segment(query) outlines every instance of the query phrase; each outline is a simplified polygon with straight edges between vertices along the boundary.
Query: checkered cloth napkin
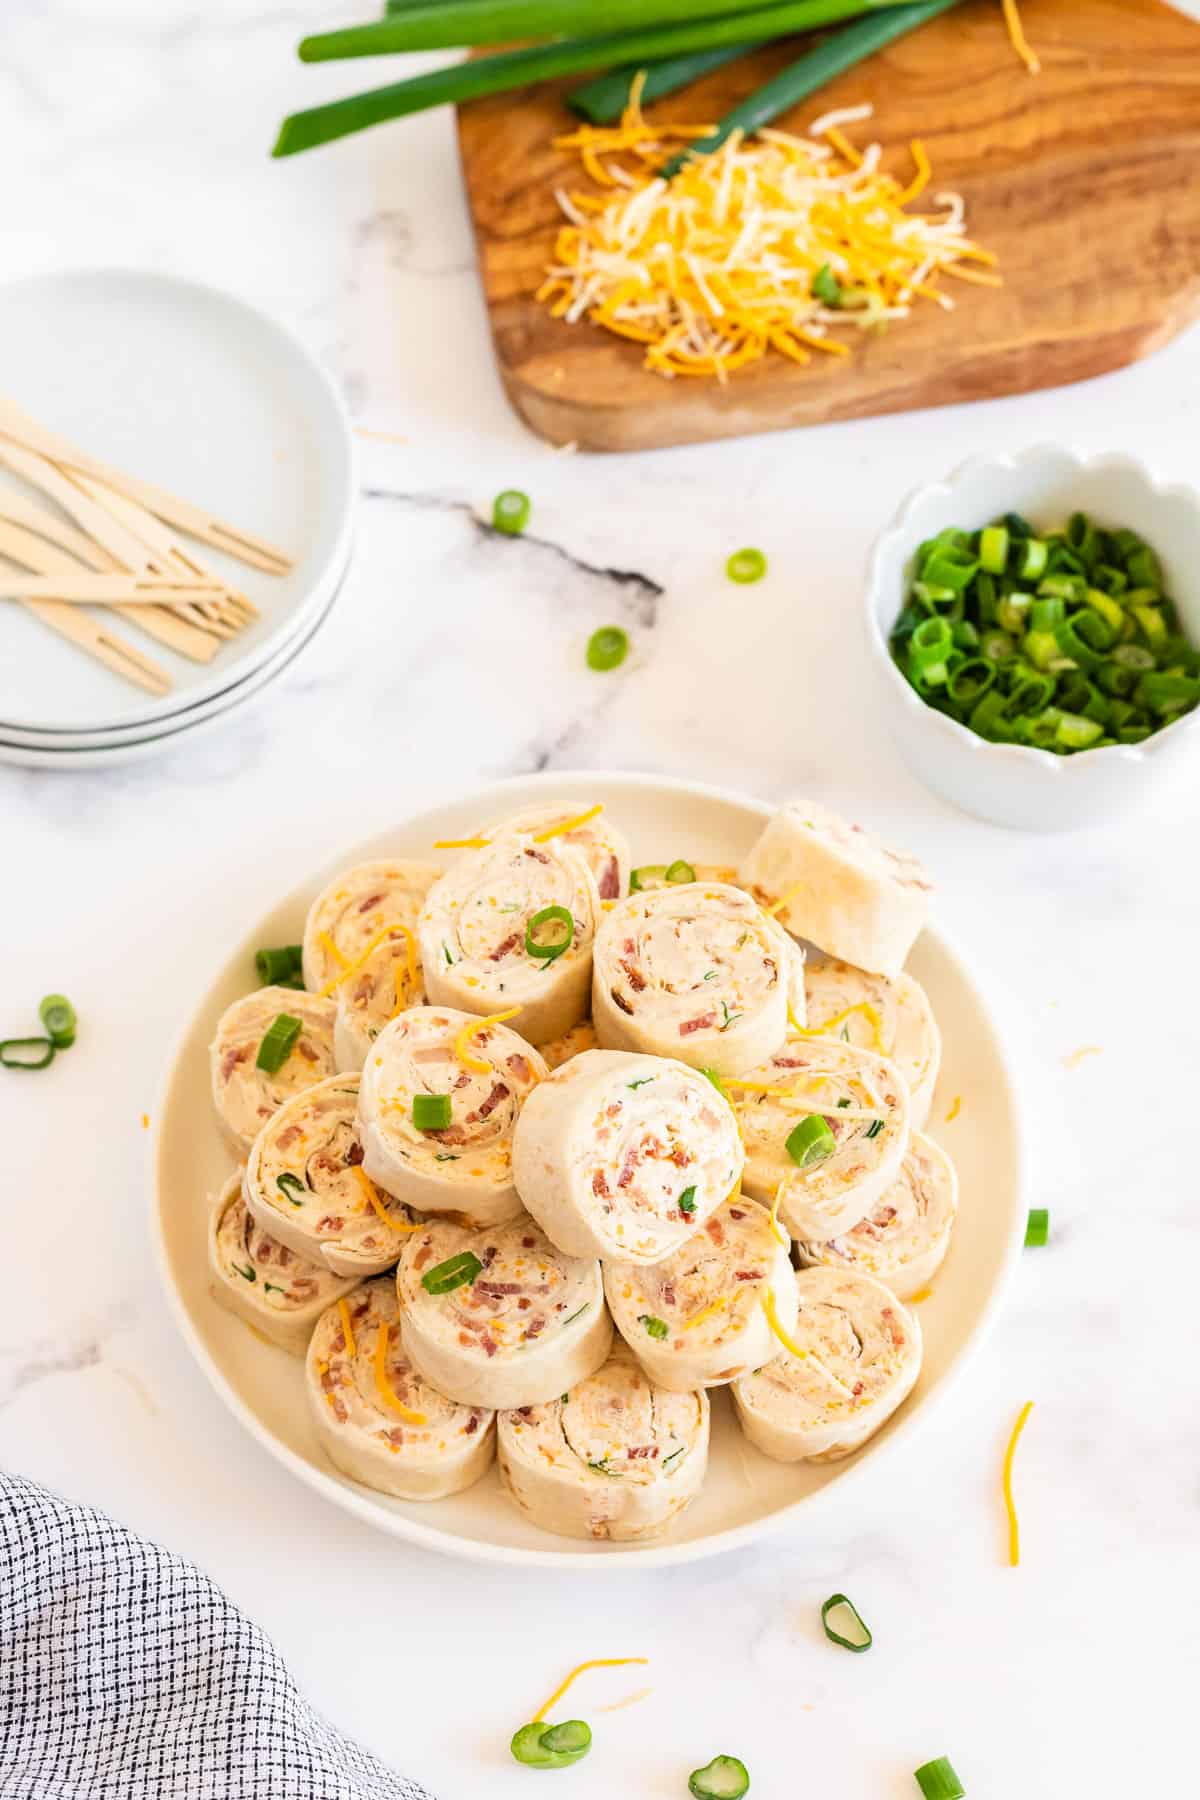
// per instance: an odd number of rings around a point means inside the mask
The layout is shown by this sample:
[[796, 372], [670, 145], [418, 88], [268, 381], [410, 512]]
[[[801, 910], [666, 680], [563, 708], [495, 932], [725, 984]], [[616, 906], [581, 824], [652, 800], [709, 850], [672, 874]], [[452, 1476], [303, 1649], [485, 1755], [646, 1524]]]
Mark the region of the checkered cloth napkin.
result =
[[0, 1800], [432, 1800], [425, 1789], [394, 1774], [327, 1724], [300, 1694], [275, 1648], [195, 1566], [126, 1530], [93, 1508], [66, 1503], [29, 1480], [0, 1474]]

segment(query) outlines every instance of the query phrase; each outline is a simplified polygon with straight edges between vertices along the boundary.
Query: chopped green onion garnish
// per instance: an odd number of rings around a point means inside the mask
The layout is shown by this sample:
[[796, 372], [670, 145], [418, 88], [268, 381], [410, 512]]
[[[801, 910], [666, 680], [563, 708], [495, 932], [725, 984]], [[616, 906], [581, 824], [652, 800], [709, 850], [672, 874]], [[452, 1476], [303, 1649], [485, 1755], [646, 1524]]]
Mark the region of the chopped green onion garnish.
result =
[[696, 882], [696, 873], [693, 865], [682, 859], [678, 859], [665, 869], [665, 880], [672, 884], [687, 884]]
[[259, 948], [255, 956], [255, 966], [261, 985], [291, 985], [302, 973], [302, 945], [288, 945], [288, 946]]
[[412, 1122], [417, 1129], [423, 1131], [434, 1131], [443, 1130], [450, 1126], [452, 1119], [452, 1109], [451, 1096], [447, 1093], [424, 1093], [414, 1095], [412, 1103]]
[[964, 1800], [966, 1792], [947, 1758], [940, 1757], [914, 1770], [914, 1776], [925, 1800]]
[[884, 1129], [884, 1120], [877, 1118], [871, 1121], [864, 1134], [867, 1139], [874, 1139]]
[[569, 1720], [544, 1730], [541, 1740], [541, 1748], [557, 1755], [567, 1754], [575, 1761], [585, 1753], [593, 1742], [590, 1727], [583, 1720]]
[[440, 1296], [453, 1291], [459, 1287], [473, 1282], [482, 1271], [483, 1265], [479, 1257], [469, 1251], [463, 1251], [437, 1265], [422, 1276], [422, 1286], [431, 1295]]
[[639, 1323], [642, 1324], [648, 1335], [657, 1340], [665, 1340], [669, 1333], [669, 1327], [665, 1321], [653, 1315], [645, 1314], [639, 1316]]
[[0, 1041], [0, 1065], [8, 1068], [32, 1070], [47, 1067], [53, 1060], [57, 1050], [51, 1037], [26, 1037]]
[[982, 569], [994, 575], [1002, 575], [1006, 570], [1009, 542], [1008, 530], [1002, 525], [986, 527], [980, 534], [979, 559]]
[[44, 996], [39, 1006], [39, 1017], [56, 1050], [66, 1049], [75, 1043], [77, 1020], [75, 1010], [68, 999], [59, 993]]
[[749, 1790], [750, 1778], [744, 1763], [732, 1756], [719, 1755], [704, 1767], [692, 1772], [688, 1781], [689, 1792], [698, 1800], [738, 1800]]
[[839, 306], [841, 299], [841, 287], [833, 273], [830, 265], [826, 263], [814, 275], [811, 284], [811, 295], [827, 307], [835, 309]]
[[718, 1091], [724, 1097], [728, 1098], [725, 1087], [719, 1072], [712, 1067], [705, 1067], [700, 1071]]
[[[294, 1173], [285, 1171], [277, 1177], [276, 1184], [281, 1193], [288, 1199], [293, 1206], [299, 1206], [303, 1204], [303, 1197], [307, 1192], [305, 1185]], [[296, 1199], [293, 1194], [302, 1196]]]
[[520, 535], [524, 530], [531, 515], [531, 503], [528, 495], [519, 490], [503, 490], [494, 498], [492, 512], [492, 524], [495, 529], [510, 535]]
[[[821, 1608], [821, 1618], [826, 1637], [832, 1642], [854, 1653], [863, 1653], [871, 1647], [873, 1640], [872, 1634], [853, 1604], [844, 1594], [836, 1593], [824, 1602]], [[853, 1638], [840, 1634], [829, 1622], [831, 1613], [842, 1610], [849, 1615], [848, 1626], [856, 1634]]]
[[[564, 953], [573, 943], [575, 931], [575, 919], [566, 907], [555, 904], [541, 909], [528, 920], [525, 932], [525, 950], [530, 957], [549, 964]], [[553, 934], [550, 941], [540, 940], [533, 934], [548, 926], [553, 927]]]
[[696, 1203], [695, 1201], [696, 1187], [693, 1185], [686, 1188], [681, 1194], [678, 1201], [678, 1210], [686, 1215], [690, 1215], [695, 1212]]
[[1048, 1209], [1031, 1209], [1028, 1214], [1024, 1243], [1026, 1247], [1044, 1247], [1048, 1241], [1048, 1228], [1049, 1216]]
[[630, 892], [641, 891], [648, 885], [666, 879], [667, 873], [667, 865], [644, 865], [631, 870], [630, 879]]
[[726, 572], [729, 579], [739, 584], [751, 584], [761, 579], [767, 571], [767, 560], [763, 552], [757, 548], [747, 547], [732, 553], [726, 562]]
[[588, 642], [586, 656], [588, 667], [597, 672], [606, 672], [617, 668], [624, 662], [629, 650], [629, 635], [619, 626], [606, 626], [598, 629], [592, 634]]
[[269, 1074], [278, 1073], [288, 1059], [302, 1030], [302, 1021], [297, 1017], [284, 1012], [275, 1017], [260, 1043], [256, 1059], [256, 1068]]
[[812, 1166], [833, 1154], [836, 1148], [836, 1140], [825, 1119], [819, 1115], [810, 1115], [802, 1120], [787, 1137], [785, 1146], [790, 1157], [801, 1168]]

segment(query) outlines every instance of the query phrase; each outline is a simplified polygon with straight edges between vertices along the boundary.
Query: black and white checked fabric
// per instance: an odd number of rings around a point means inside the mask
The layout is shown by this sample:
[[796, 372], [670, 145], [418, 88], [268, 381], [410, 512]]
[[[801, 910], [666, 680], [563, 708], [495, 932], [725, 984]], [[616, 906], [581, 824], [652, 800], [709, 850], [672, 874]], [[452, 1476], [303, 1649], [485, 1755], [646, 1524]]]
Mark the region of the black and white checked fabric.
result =
[[92, 1508], [67, 1503], [30, 1481], [0, 1474], [0, 1800], [323, 1800], [432, 1800], [424, 1788], [391, 1773], [372, 1756], [334, 1731], [300, 1694], [272, 1643], [193, 1564], [140, 1538]]

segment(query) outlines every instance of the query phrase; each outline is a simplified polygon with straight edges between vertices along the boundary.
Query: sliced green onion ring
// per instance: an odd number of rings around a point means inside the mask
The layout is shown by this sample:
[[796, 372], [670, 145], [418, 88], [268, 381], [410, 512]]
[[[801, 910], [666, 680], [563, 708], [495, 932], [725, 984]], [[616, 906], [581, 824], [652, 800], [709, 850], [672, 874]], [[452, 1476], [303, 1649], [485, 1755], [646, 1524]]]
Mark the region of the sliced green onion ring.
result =
[[666, 1322], [656, 1316], [648, 1314], [639, 1315], [638, 1322], [642, 1325], [650, 1337], [657, 1340], [665, 1340], [669, 1334], [669, 1328]]
[[287, 945], [285, 946], [260, 948], [255, 954], [255, 967], [261, 985], [289, 985], [302, 973], [302, 945]]
[[293, 1198], [293, 1192], [303, 1197], [308, 1191], [303, 1181], [293, 1173], [289, 1171], [285, 1171], [276, 1178], [276, 1184], [278, 1189], [293, 1206], [299, 1206], [303, 1204], [303, 1198]]
[[836, 1148], [836, 1138], [823, 1116], [815, 1114], [804, 1118], [788, 1135], [785, 1146], [790, 1158], [801, 1168], [812, 1166], [833, 1154]]
[[667, 879], [667, 865], [643, 865], [631, 870], [630, 877], [630, 892], [643, 891], [647, 883], [652, 883]]
[[493, 501], [492, 514], [492, 528], [509, 535], [520, 535], [528, 523], [531, 513], [531, 500], [523, 491], [510, 489], [499, 492]]
[[75, 1043], [77, 1024], [77, 1016], [71, 1002], [62, 994], [50, 994], [43, 998], [39, 1006], [39, 1017], [56, 1050], [66, 1049]]
[[629, 651], [629, 637], [622, 627], [615, 626], [597, 628], [588, 641], [586, 659], [588, 667], [596, 672], [607, 672], [615, 669], [623, 663]]
[[540, 1741], [543, 1749], [557, 1755], [566, 1755], [575, 1761], [586, 1753], [592, 1742], [591, 1729], [584, 1720], [568, 1720], [545, 1729]]
[[[872, 1645], [874, 1637], [855, 1606], [844, 1594], [835, 1593], [821, 1606], [821, 1620], [826, 1637], [832, 1642], [856, 1654], [866, 1652]], [[830, 1615], [841, 1608], [850, 1615], [851, 1627], [858, 1635], [852, 1638], [841, 1634], [830, 1625]]]
[[925, 1800], [965, 1800], [966, 1792], [948, 1759], [944, 1757], [939, 1757], [914, 1770], [914, 1777]]
[[693, 1185], [684, 1189], [677, 1202], [678, 1210], [686, 1216], [694, 1214], [696, 1207], [695, 1197], [697, 1188]]
[[1028, 1214], [1026, 1231], [1024, 1241], [1025, 1247], [1043, 1247], [1048, 1243], [1049, 1223], [1049, 1209], [1031, 1209]]
[[744, 585], [753, 583], [763, 578], [767, 571], [767, 559], [762, 551], [754, 547], [747, 547], [731, 553], [726, 563], [726, 573], [729, 579], [736, 583]]
[[452, 1123], [452, 1103], [450, 1093], [420, 1093], [413, 1096], [411, 1113], [413, 1125], [419, 1130], [425, 1132], [444, 1130]]
[[34, 1036], [0, 1041], [0, 1065], [11, 1069], [34, 1070], [48, 1066], [55, 1059], [56, 1047], [51, 1037]]
[[694, 866], [682, 859], [678, 859], [666, 868], [664, 877], [667, 882], [673, 884], [685, 884], [694, 883], [697, 878]]
[[437, 1265], [422, 1276], [422, 1287], [431, 1295], [440, 1296], [473, 1282], [482, 1271], [483, 1265], [479, 1257], [469, 1250], [457, 1254]]
[[302, 1020], [294, 1015], [280, 1012], [274, 1019], [261, 1040], [256, 1059], [256, 1068], [268, 1074], [277, 1074], [288, 1059], [303, 1028]]
[[[572, 913], [562, 905], [552, 904], [532, 915], [526, 924], [524, 945], [527, 955], [548, 965], [571, 947], [574, 940], [576, 925]], [[546, 941], [537, 939], [534, 933], [549, 926], [562, 929], [565, 934]]]
[[717, 1755], [705, 1766], [692, 1772], [688, 1780], [689, 1793], [697, 1800], [738, 1800], [748, 1791], [750, 1784], [749, 1773], [740, 1759], [727, 1755]]

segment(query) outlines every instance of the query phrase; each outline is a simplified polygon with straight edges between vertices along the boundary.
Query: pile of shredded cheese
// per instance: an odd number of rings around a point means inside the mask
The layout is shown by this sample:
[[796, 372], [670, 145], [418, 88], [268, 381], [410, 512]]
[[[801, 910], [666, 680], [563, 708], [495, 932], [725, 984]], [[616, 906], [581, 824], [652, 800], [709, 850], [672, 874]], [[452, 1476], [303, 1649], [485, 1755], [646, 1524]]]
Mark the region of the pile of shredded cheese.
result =
[[[775, 350], [795, 362], [808, 363], [813, 353], [848, 357], [847, 333], [907, 318], [919, 297], [949, 309], [955, 302], [939, 283], [944, 276], [996, 286], [1000, 277], [974, 265], [996, 262], [965, 235], [963, 201], [956, 193], [935, 193], [933, 214], [905, 210], [929, 185], [932, 167], [919, 140], [910, 147], [915, 172], [906, 184], [882, 169], [879, 144], [858, 152], [839, 128], [870, 117], [871, 107], [848, 108], [815, 121], [807, 138], [765, 128], [751, 141], [735, 132], [716, 153], [691, 159], [670, 182], [655, 172], [673, 145], [702, 137], [714, 129], [703, 124], [649, 124], [641, 113], [639, 80], [619, 127], [583, 127], [555, 143], [575, 151], [600, 192], [556, 192], [567, 221], [558, 231], [555, 259], [537, 296], [570, 323], [584, 318], [645, 346], [645, 366], [665, 376], [727, 376]], [[828, 292], [830, 275], [840, 291], [840, 305], [827, 305], [813, 290], [814, 278]]]

